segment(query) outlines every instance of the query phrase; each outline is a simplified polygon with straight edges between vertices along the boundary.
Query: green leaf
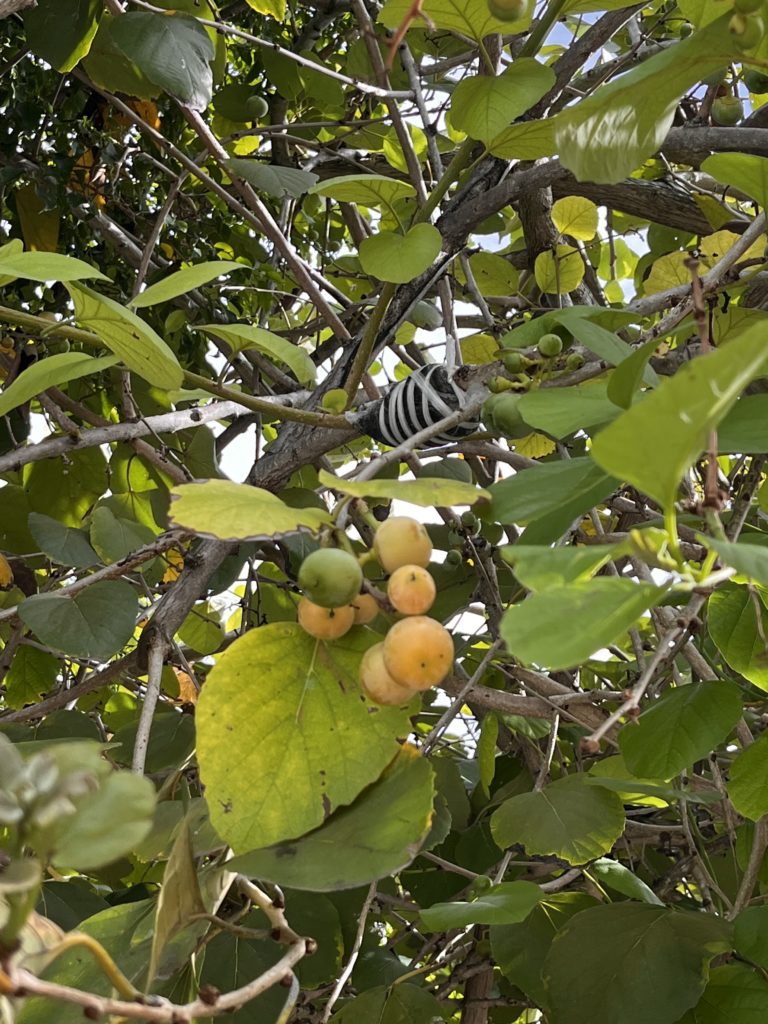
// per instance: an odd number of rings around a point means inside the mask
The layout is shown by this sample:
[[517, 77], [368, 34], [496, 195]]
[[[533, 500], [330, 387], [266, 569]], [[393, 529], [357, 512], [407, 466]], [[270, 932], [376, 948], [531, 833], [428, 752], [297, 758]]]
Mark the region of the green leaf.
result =
[[768, 452], [768, 395], [757, 394], [741, 397], [719, 425], [718, 432], [718, 452], [723, 453], [759, 454]]
[[159, 891], [148, 977], [154, 979], [165, 947], [189, 922], [194, 915], [206, 914], [207, 910], [202, 898], [195, 863], [189, 823], [185, 820], [179, 829], [166, 865]]
[[734, 950], [742, 957], [764, 969], [768, 969], [768, 909], [764, 906], [753, 906], [742, 910], [734, 920]]
[[114, 353], [128, 368], [156, 387], [168, 389], [180, 387], [183, 379], [182, 370], [173, 352], [156, 332], [133, 312], [111, 299], [81, 285], [69, 284], [67, 288], [74, 302], [77, 323], [94, 331], [108, 349]]
[[291, 369], [299, 382], [303, 384], [314, 382], [316, 374], [316, 369], [307, 351], [287, 340], [269, 331], [252, 325], [240, 324], [221, 325], [217, 324], [195, 325], [194, 329], [222, 338], [236, 353], [249, 349], [255, 349], [272, 359], [283, 363]]
[[[410, 731], [407, 709], [377, 708], [373, 713], [359, 690], [357, 675], [361, 655], [376, 636], [358, 629], [332, 644], [317, 643], [295, 623], [279, 623], [254, 629], [235, 641], [220, 657], [207, 678], [197, 706], [198, 757], [214, 826], [221, 837], [240, 853], [300, 836], [322, 824], [336, 808], [350, 804], [366, 786], [377, 778], [398, 750], [398, 739]], [[242, 707], [244, 687], [256, 686], [259, 715], [244, 715]]]
[[271, 17], [281, 22], [284, 21], [286, 14], [286, 0], [247, 0], [248, 5], [258, 13]]
[[584, 197], [574, 196], [568, 196], [557, 200], [552, 206], [551, 217], [556, 228], [563, 235], [568, 235], [578, 240], [589, 241], [596, 235], [598, 228], [598, 208], [592, 201]]
[[112, 27], [118, 19], [106, 12], [102, 15], [99, 27], [88, 54], [83, 60], [83, 67], [96, 85], [114, 92], [120, 92], [143, 99], [157, 98], [161, 91], [160, 87], [149, 79], [134, 62], [130, 60], [117, 45], [112, 36]]
[[725, 739], [740, 718], [743, 710], [740, 689], [736, 683], [728, 681], [695, 683], [670, 689], [634, 722], [624, 727], [620, 734], [619, 743], [626, 766], [637, 777], [669, 779], [706, 756]]
[[23, 480], [30, 511], [43, 512], [69, 526], [79, 526], [93, 504], [104, 492], [108, 486], [107, 463], [100, 448], [94, 447], [68, 453], [66, 463], [62, 460], [41, 460], [24, 467]]
[[556, 246], [554, 252], [547, 250], [540, 253], [535, 259], [534, 272], [536, 282], [541, 291], [550, 294], [563, 294], [574, 290], [583, 280], [585, 269], [584, 262], [579, 251], [572, 246], [562, 244]]
[[523, 923], [493, 927], [489, 930], [493, 958], [506, 978], [515, 986], [519, 988], [540, 1007], [547, 1008], [547, 997], [542, 976], [542, 968], [553, 939], [559, 930], [573, 916], [583, 910], [596, 905], [596, 900], [584, 892], [566, 892], [545, 896]]
[[422, 910], [420, 915], [427, 931], [443, 931], [454, 928], [460, 928], [475, 924], [495, 925], [512, 924], [525, 920], [541, 898], [542, 893], [538, 886], [526, 881], [515, 881], [496, 885], [470, 902], [457, 901], [435, 904]]
[[711, 915], [673, 911], [636, 903], [626, 902], [593, 907], [575, 915], [554, 938], [545, 965], [544, 972], [553, 1019], [562, 1024], [649, 1024], [671, 1024], [698, 1002], [705, 986], [708, 964], [714, 956], [729, 949], [729, 925]]
[[76, 814], [61, 821], [52, 856], [53, 863], [62, 868], [74, 868], [85, 871], [107, 864], [130, 852], [150, 832], [155, 806], [155, 788], [149, 779], [127, 772], [113, 772], [102, 782], [97, 790], [88, 794], [79, 804]]
[[460, 480], [432, 477], [422, 477], [416, 480], [395, 480], [377, 479], [361, 481], [342, 479], [321, 469], [318, 474], [319, 483], [325, 487], [353, 497], [387, 499], [398, 500], [424, 507], [464, 505], [474, 505], [478, 500], [490, 498], [490, 492], [475, 485]]
[[618, 363], [608, 382], [607, 395], [610, 400], [622, 408], [627, 409], [631, 406], [636, 392], [640, 387], [644, 378], [650, 373], [655, 377], [655, 372], [647, 364], [658, 347], [658, 339], [653, 339], [633, 351], [629, 356]]
[[666, 592], [666, 588], [619, 578], [600, 577], [585, 581], [567, 584], [556, 590], [548, 590], [531, 596], [506, 610], [501, 623], [501, 634], [510, 653], [521, 662], [555, 670], [573, 667], [604, 647], [619, 640], [647, 609], [658, 603]]
[[768, 653], [765, 646], [764, 637], [768, 636], [768, 614], [758, 597], [748, 587], [729, 584], [718, 588], [708, 601], [707, 625], [710, 636], [730, 667], [760, 688], [768, 691]]
[[579, 180], [600, 183], [618, 182], [638, 167], [661, 146], [671, 126], [677, 103], [687, 90], [708, 74], [725, 66], [731, 58], [739, 59], [728, 28], [727, 13], [715, 23], [666, 49], [600, 88], [592, 95], [559, 114], [554, 121], [555, 143], [562, 162]]
[[172, 500], [170, 516], [174, 523], [202, 534], [232, 540], [279, 535], [294, 532], [302, 527], [315, 531], [330, 521], [328, 514], [315, 508], [292, 508], [267, 490], [226, 480], [211, 480], [204, 483], [179, 485], [171, 490]]
[[257, 190], [279, 198], [287, 195], [297, 198], [308, 192], [318, 180], [318, 174], [290, 167], [262, 163], [255, 159], [231, 158], [223, 163], [233, 174], [245, 180]]
[[134, 551], [152, 542], [155, 538], [153, 531], [143, 524], [123, 518], [116, 517], [108, 506], [100, 506], [91, 514], [90, 535], [91, 544], [105, 565], [111, 564], [121, 560]]
[[598, 547], [558, 547], [552, 548], [534, 545], [514, 544], [501, 549], [502, 557], [513, 567], [517, 580], [529, 590], [535, 592], [559, 588], [566, 584], [586, 581], [613, 556], [615, 549], [614, 545], [602, 545]]
[[0, 416], [6, 415], [10, 411], [35, 397], [50, 387], [58, 386], [69, 381], [99, 372], [119, 362], [116, 356], [95, 357], [79, 352], [67, 352], [48, 356], [32, 364], [22, 371], [0, 394]]
[[232, 870], [294, 888], [318, 891], [336, 891], [355, 887], [395, 873], [409, 864], [416, 855], [430, 828], [433, 811], [434, 789], [432, 771], [428, 761], [417, 754], [414, 748], [406, 746], [380, 778], [361, 793], [351, 805], [338, 810], [320, 827], [299, 839], [248, 853], [231, 861], [227, 866]]
[[753, 743], [747, 746], [740, 752], [731, 765], [730, 778], [727, 787], [729, 796], [737, 812], [752, 820], [756, 821], [768, 812], [768, 734], [762, 733]]
[[[63, 592], [35, 595], [23, 601], [19, 606], [18, 613], [23, 622], [32, 629], [42, 643], [70, 655], [95, 658], [104, 661], [110, 658], [126, 644], [133, 634], [138, 610], [138, 602], [134, 590], [128, 582], [107, 580], [95, 583], [72, 597]], [[107, 607], [110, 614], [104, 615]]]
[[50, 558], [59, 564], [79, 568], [88, 567], [98, 562], [98, 557], [88, 541], [87, 533], [83, 530], [65, 526], [53, 518], [33, 511], [28, 517], [28, 525], [30, 532], [42, 551]]
[[453, 91], [451, 102], [451, 122], [454, 128], [482, 142], [489, 143], [506, 127], [536, 103], [555, 84], [555, 75], [551, 69], [530, 58], [518, 58], [499, 76], [480, 75], [464, 78]]
[[52, 281], [69, 282], [87, 279], [96, 279], [104, 281], [110, 280], [98, 270], [85, 262], [74, 257], [52, 252], [19, 252], [7, 251], [0, 254], [0, 274], [41, 282]]
[[538, 388], [525, 393], [520, 400], [518, 409], [527, 424], [558, 439], [563, 438], [580, 430], [590, 433], [596, 428], [615, 419], [622, 411], [607, 397], [607, 381], [597, 380], [562, 388]]
[[244, 264], [229, 260], [214, 260], [186, 267], [151, 285], [130, 301], [129, 305], [135, 309], [159, 304], [195, 289], [235, 270], [243, 270], [248, 269]]
[[310, 193], [330, 198], [340, 202], [349, 202], [371, 207], [385, 206], [390, 208], [401, 199], [415, 196], [415, 188], [405, 181], [376, 174], [354, 174], [328, 179], [310, 189]]
[[[496, 18], [490, 13], [486, 0], [425, 0], [422, 9], [423, 15], [439, 29], [455, 32], [464, 37], [480, 42], [488, 35], [496, 33], [507, 35], [523, 32], [531, 23], [533, 12], [533, 5], [528, 4], [529, 8], [523, 17], [514, 21], [502, 21]], [[388, 29], [397, 29], [404, 20], [411, 8], [410, 0], [387, 0], [379, 15], [379, 21]], [[418, 19], [414, 24], [419, 25]]]
[[204, 27], [194, 18], [185, 15], [142, 12], [128, 12], [116, 19], [111, 26], [112, 38], [124, 55], [138, 67], [150, 80], [194, 110], [203, 111], [211, 101], [213, 80], [210, 63], [214, 57], [214, 47]]
[[59, 660], [46, 652], [22, 644], [15, 653], [5, 678], [5, 704], [12, 709], [20, 709], [26, 705], [36, 703], [46, 692], [54, 687], [59, 670]]
[[439, 230], [430, 224], [417, 224], [403, 235], [387, 231], [382, 231], [363, 240], [359, 248], [359, 256], [362, 267], [365, 273], [382, 281], [406, 284], [430, 267], [440, 252], [442, 240]]
[[99, 20], [104, 8], [100, 0], [38, 0], [37, 6], [24, 11], [23, 18], [27, 45], [36, 56], [40, 57], [60, 72], [69, 72], [87, 54], [98, 28]]
[[700, 541], [718, 553], [720, 559], [725, 565], [736, 569], [738, 573], [768, 587], [768, 547], [756, 544], [744, 543], [735, 543], [708, 536], [700, 535]]
[[[492, 252], [477, 252], [469, 257], [469, 265], [478, 288], [483, 296], [492, 296], [505, 297], [515, 293], [518, 289], [519, 276], [517, 270], [507, 259]], [[494, 338], [487, 335], [478, 336], [487, 340], [493, 347], [493, 355], [486, 359], [475, 359], [474, 362], [489, 362], [496, 358], [495, 353], [498, 346]], [[467, 343], [472, 339], [462, 339], [462, 353]], [[439, 324], [442, 325], [442, 317]]]
[[743, 963], [730, 963], [713, 968], [703, 995], [695, 1007], [680, 1020], [679, 1024], [762, 1024], [768, 1014], [768, 982], [758, 973]]
[[374, 987], [364, 991], [340, 1009], [333, 1017], [334, 1024], [358, 1024], [362, 1021], [369, 1021], [376, 1024], [436, 1024], [447, 1015], [445, 1008], [433, 995], [417, 985], [408, 983]]
[[495, 775], [496, 767], [496, 750], [499, 731], [499, 716], [492, 711], [485, 714], [482, 720], [480, 734], [477, 744], [476, 757], [478, 764], [480, 785], [485, 796], [490, 797], [490, 786]]
[[224, 640], [225, 634], [218, 615], [213, 611], [207, 602], [201, 602], [193, 607], [190, 613], [179, 628], [178, 634], [183, 643], [199, 654], [204, 656], [213, 654], [220, 648]]
[[489, 487], [492, 501], [490, 515], [505, 524], [525, 524], [556, 512], [560, 513], [557, 518], [566, 527], [587, 510], [607, 496], [619, 484], [616, 479], [607, 475], [589, 458], [577, 458], [566, 461], [543, 464], [518, 473]]
[[702, 171], [723, 182], [731, 189], [735, 188], [748, 194], [765, 209], [768, 204], [768, 158], [742, 153], [717, 153], [705, 159], [701, 165]]
[[663, 901], [655, 894], [651, 888], [624, 865], [617, 861], [609, 858], [599, 858], [592, 863], [589, 868], [589, 874], [594, 877], [603, 885], [632, 899], [659, 906], [664, 906]]
[[721, 420], [746, 386], [763, 371], [768, 360], [762, 324], [752, 324], [744, 329], [740, 336], [707, 356], [696, 358], [682, 366], [674, 377], [666, 379], [652, 394], [626, 411], [595, 439], [592, 448], [592, 456], [605, 470], [620, 477], [654, 498], [665, 508], [672, 508], [681, 478], [705, 447], [708, 434]]
[[[145, 972], [151, 944], [151, 931], [155, 900], [143, 900], [118, 905], [99, 912], [78, 925], [78, 929], [97, 940], [117, 963], [125, 975], [136, 984]], [[47, 980], [106, 997], [113, 995], [112, 983], [94, 957], [84, 955], [81, 945], [63, 951], [40, 975]], [[18, 1014], [17, 1024], [51, 1024], [51, 1002], [47, 997], [26, 998]], [[83, 1024], [83, 1010], [81, 1006], [61, 1003], [56, 1005], [55, 1016], [56, 1024]]]
[[554, 119], [544, 119], [542, 120], [524, 121], [511, 125], [496, 136], [488, 146], [490, 153], [505, 160], [526, 160], [554, 156], [557, 152], [554, 140]]
[[520, 794], [504, 801], [491, 817], [491, 830], [496, 843], [503, 848], [520, 843], [530, 856], [554, 856], [575, 865], [581, 865], [608, 852], [622, 833], [625, 819], [622, 801], [617, 794], [597, 786], [586, 785], [581, 775], [563, 777], [538, 791]]

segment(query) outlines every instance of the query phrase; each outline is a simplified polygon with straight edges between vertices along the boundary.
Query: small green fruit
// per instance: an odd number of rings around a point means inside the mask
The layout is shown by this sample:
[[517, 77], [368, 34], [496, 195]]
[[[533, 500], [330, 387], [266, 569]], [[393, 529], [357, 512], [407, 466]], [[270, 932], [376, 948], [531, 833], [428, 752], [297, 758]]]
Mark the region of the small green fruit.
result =
[[245, 102], [245, 109], [254, 121], [265, 116], [268, 112], [269, 108], [267, 103], [261, 95], [251, 95]]
[[520, 393], [507, 392], [492, 396], [484, 403], [482, 417], [491, 429], [508, 438], [519, 438], [531, 433], [531, 429], [525, 424], [517, 407], [522, 396]]
[[345, 409], [347, 405], [348, 399], [347, 393], [341, 388], [331, 389], [322, 396], [321, 407], [326, 411], [338, 414], [342, 413]]
[[529, 10], [530, 6], [530, 0], [487, 0], [488, 9], [492, 16], [502, 21], [515, 21], [525, 17]]
[[476, 515], [468, 509], [462, 513], [460, 518], [461, 524], [464, 529], [473, 533], [477, 531], [479, 527], [479, 521]]
[[339, 608], [348, 604], [359, 594], [363, 578], [362, 569], [353, 555], [340, 549], [328, 548], [321, 548], [307, 556], [301, 565], [298, 576], [298, 584], [305, 595], [312, 603], [327, 608]]
[[768, 75], [762, 73], [754, 69], [745, 69], [742, 74], [742, 79], [745, 85], [751, 93], [760, 95], [768, 93]]
[[443, 317], [439, 310], [431, 303], [424, 300], [416, 302], [408, 317], [409, 321], [418, 328], [429, 330], [435, 330], [442, 326], [443, 322]]
[[736, 97], [731, 95], [719, 97], [713, 102], [711, 112], [712, 120], [717, 124], [723, 126], [735, 126], [740, 122], [743, 116], [743, 108], [742, 101]]
[[729, 22], [729, 30], [737, 47], [743, 51], [750, 51], [759, 45], [765, 33], [765, 25], [760, 15], [734, 13]]
[[554, 333], [544, 334], [538, 341], [537, 346], [542, 355], [548, 358], [553, 358], [557, 356], [562, 352], [563, 346], [563, 342], [559, 335]]
[[681, 26], [679, 34], [681, 38], [687, 38], [691, 36], [694, 31], [694, 27], [691, 23], [686, 21]]
[[503, 365], [508, 372], [514, 374], [522, 372], [525, 368], [527, 361], [523, 354], [517, 351], [512, 351], [504, 354], [502, 358]]
[[452, 567], [456, 567], [462, 564], [463, 560], [462, 556], [459, 550], [455, 549], [452, 549], [447, 552], [444, 565]]
[[579, 352], [574, 352], [569, 354], [566, 360], [565, 365], [566, 370], [570, 371], [574, 371], [583, 367], [585, 361], [583, 356]]
[[750, 14], [755, 13], [761, 10], [763, 6], [764, 0], [733, 0], [733, 6], [736, 11], [745, 14]]
[[505, 535], [502, 527], [499, 523], [493, 522], [484, 522], [481, 527], [481, 536], [492, 545], [496, 545], [500, 543]]

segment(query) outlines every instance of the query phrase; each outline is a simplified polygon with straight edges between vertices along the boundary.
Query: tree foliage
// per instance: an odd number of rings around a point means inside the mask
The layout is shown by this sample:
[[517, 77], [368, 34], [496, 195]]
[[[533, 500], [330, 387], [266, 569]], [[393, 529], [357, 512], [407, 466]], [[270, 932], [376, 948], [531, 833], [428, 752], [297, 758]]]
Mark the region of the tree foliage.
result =
[[[768, 202], [768, 4], [759, 0], [384, 0], [0, 0], [0, 1019], [21, 1024], [83, 1020], [316, 1022], [547, 1024], [753, 1024], [768, 1011], [768, 732], [768, 598], [765, 206]], [[417, 592], [412, 605], [456, 662], [436, 688], [402, 682], [410, 650], [385, 643], [376, 670], [403, 695], [376, 705], [358, 679], [362, 660], [400, 619], [388, 598], [383, 521], [409, 515], [427, 524], [419, 534]], [[330, 593], [356, 592], [362, 567], [367, 612], [336, 640], [316, 640], [296, 620], [302, 586], [325, 617]], [[352, 582], [299, 572], [308, 554], [330, 546]], [[447, 670], [418, 650], [425, 686]]]

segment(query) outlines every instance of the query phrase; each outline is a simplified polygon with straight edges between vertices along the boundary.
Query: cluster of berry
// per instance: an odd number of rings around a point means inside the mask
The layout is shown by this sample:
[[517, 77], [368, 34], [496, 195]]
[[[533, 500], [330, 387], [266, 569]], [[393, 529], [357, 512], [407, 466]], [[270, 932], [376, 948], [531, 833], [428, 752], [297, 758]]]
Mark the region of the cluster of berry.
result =
[[336, 548], [322, 548], [307, 556], [300, 569], [298, 581], [303, 593], [298, 606], [298, 622], [306, 632], [319, 639], [332, 640], [343, 636], [355, 624], [367, 625], [381, 610], [405, 616], [390, 626], [384, 639], [367, 650], [360, 664], [360, 685], [370, 701], [384, 705], [399, 705], [405, 703], [418, 692], [439, 684], [447, 675], [453, 663], [454, 651], [451, 634], [438, 622], [427, 615], [436, 597], [435, 581], [427, 569], [432, 553], [432, 544], [423, 525], [409, 517], [391, 517], [378, 528], [374, 541], [374, 555], [388, 577], [383, 609], [373, 593], [362, 591], [363, 577], [361, 565], [352, 553]]

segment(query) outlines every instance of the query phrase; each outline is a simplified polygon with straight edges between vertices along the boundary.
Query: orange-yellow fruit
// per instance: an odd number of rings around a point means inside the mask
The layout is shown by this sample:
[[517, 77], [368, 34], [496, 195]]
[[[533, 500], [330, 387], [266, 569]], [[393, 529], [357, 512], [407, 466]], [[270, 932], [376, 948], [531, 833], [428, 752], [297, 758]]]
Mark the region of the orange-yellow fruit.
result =
[[435, 620], [424, 616], [412, 616], [396, 623], [389, 631], [384, 642], [383, 657], [388, 673], [401, 685], [424, 691], [441, 682], [448, 674], [453, 663], [454, 655], [453, 641], [450, 633]]
[[337, 639], [347, 633], [354, 623], [354, 610], [350, 604], [336, 608], [327, 608], [313, 603], [307, 597], [301, 597], [298, 606], [298, 621], [302, 628], [310, 635], [318, 639], [327, 640]]
[[379, 613], [380, 609], [377, 601], [371, 594], [365, 593], [361, 593], [350, 603], [354, 611], [354, 624], [364, 625], [370, 623]]
[[359, 677], [362, 689], [368, 699], [377, 704], [388, 706], [398, 706], [408, 702], [417, 691], [412, 688], [402, 686], [395, 681], [386, 669], [383, 658], [384, 643], [380, 642], [367, 650], [362, 659], [359, 671]]
[[387, 590], [388, 598], [395, 609], [405, 615], [422, 615], [430, 609], [436, 597], [436, 587], [433, 577], [425, 568], [417, 565], [405, 565], [396, 570], [389, 579]]
[[377, 560], [389, 574], [404, 565], [416, 565], [424, 567], [429, 563], [432, 551], [432, 544], [423, 524], [409, 517], [390, 517], [378, 528], [374, 540], [374, 550]]

